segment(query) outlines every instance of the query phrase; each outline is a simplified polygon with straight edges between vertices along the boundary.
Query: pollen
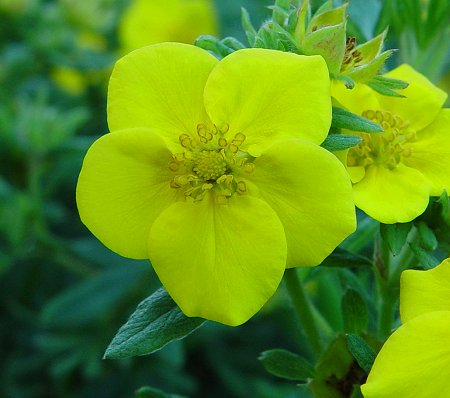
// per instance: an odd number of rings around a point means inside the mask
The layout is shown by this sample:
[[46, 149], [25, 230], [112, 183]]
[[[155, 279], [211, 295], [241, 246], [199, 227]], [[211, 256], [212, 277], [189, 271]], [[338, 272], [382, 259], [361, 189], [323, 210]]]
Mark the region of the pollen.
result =
[[367, 167], [373, 164], [381, 165], [391, 170], [395, 169], [405, 158], [411, 156], [412, 152], [412, 148], [409, 144], [414, 141], [416, 136], [415, 131], [411, 130], [408, 123], [399, 116], [387, 111], [373, 110], [367, 110], [362, 113], [363, 117], [378, 122], [383, 128], [385, 132], [372, 134], [364, 133], [359, 134], [362, 139], [359, 145], [349, 150], [347, 161], [347, 165], [351, 167], [358, 166]]
[[230, 128], [229, 123], [219, 127], [215, 125], [210, 127], [205, 124], [197, 124], [196, 135], [185, 133], [179, 136], [179, 140], [182, 152], [174, 154], [168, 165], [168, 169], [175, 174], [170, 182], [170, 187], [182, 191], [186, 200], [201, 201], [207, 193], [212, 193], [215, 197], [216, 204], [226, 204], [229, 198], [235, 194], [243, 195], [248, 191], [245, 181], [241, 179], [241, 174], [247, 174], [252, 172], [254, 168], [254, 158], [241, 148], [246, 139], [244, 133], [238, 132], [233, 135], [229, 132]]

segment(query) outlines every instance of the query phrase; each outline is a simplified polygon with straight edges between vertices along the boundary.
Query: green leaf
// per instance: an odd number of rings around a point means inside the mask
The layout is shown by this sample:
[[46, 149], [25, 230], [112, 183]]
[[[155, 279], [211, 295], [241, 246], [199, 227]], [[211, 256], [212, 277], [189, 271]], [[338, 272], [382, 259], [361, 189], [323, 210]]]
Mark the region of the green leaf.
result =
[[430, 229], [426, 223], [422, 221], [420, 221], [417, 225], [418, 230], [420, 239], [421, 241], [421, 245], [424, 249], [428, 251], [432, 251], [436, 249], [438, 245], [438, 242], [436, 237], [432, 229]]
[[354, 385], [353, 388], [352, 393], [350, 397], [351, 398], [364, 398], [361, 391], [360, 385]]
[[394, 90], [401, 90], [407, 88], [409, 85], [409, 83], [405, 81], [388, 77], [380, 75], [372, 78], [369, 82], [370, 83], [371, 82], [385, 86], [387, 88]]
[[392, 254], [395, 256], [398, 255], [405, 244], [407, 240], [408, 235], [412, 227], [413, 223], [397, 223], [395, 224], [380, 224], [380, 230], [382, 239], [386, 241]]
[[258, 358], [266, 370], [270, 373], [276, 376], [291, 380], [304, 381], [314, 377], [314, 368], [304, 359], [298, 355], [283, 349], [274, 349], [263, 352]]
[[341, 108], [333, 107], [332, 110], [332, 121], [331, 126], [335, 128], [347, 129], [347, 130], [360, 132], [373, 133], [382, 132], [383, 128], [379, 124]]
[[342, 307], [342, 313], [344, 326], [344, 330], [348, 333], [359, 333], [366, 330], [368, 325], [368, 313], [366, 304], [359, 293], [355, 290], [350, 288], [345, 293], [342, 299], [341, 305]]
[[352, 253], [344, 249], [338, 247], [319, 265], [323, 266], [332, 267], [359, 268], [366, 266], [372, 266], [372, 263], [370, 259], [364, 256], [358, 254]]
[[358, 136], [349, 135], [341, 134], [331, 134], [322, 142], [321, 146], [331, 152], [336, 151], [344, 150], [355, 146], [359, 144], [362, 140], [362, 138]]
[[184, 338], [193, 331], [202, 325], [205, 321], [204, 319], [191, 317], [186, 317], [164, 289], [160, 288], [150, 296], [141, 302], [129, 319], [119, 330], [108, 347], [103, 358], [116, 359], [153, 353], [172, 341]]
[[201, 48], [212, 52], [222, 58], [232, 53], [234, 50], [226, 45], [217, 38], [211, 35], [201, 35], [194, 40], [194, 45]]
[[324, 380], [329, 379], [341, 379], [345, 377], [354, 361], [352, 356], [348, 351], [345, 337], [342, 335], [338, 335], [329, 345], [324, 353], [320, 358], [316, 367], [317, 377]]
[[139, 388], [135, 393], [135, 398], [183, 398], [182, 396], [173, 394], [168, 394], [158, 389], [152, 387], [146, 386]]
[[449, 213], [450, 205], [450, 199], [448, 195], [446, 190], [445, 189], [437, 200], [438, 203], [440, 203], [442, 208], [441, 213], [442, 218], [447, 222], [450, 221], [450, 211]]
[[245, 8], [241, 7], [241, 23], [247, 38], [250, 47], [254, 47], [256, 42], [257, 33], [251, 21], [250, 16], [248, 12]]
[[350, 352], [358, 363], [361, 368], [368, 374], [371, 369], [376, 357], [376, 353], [360, 336], [353, 334], [346, 335], [347, 341], [347, 346]]
[[220, 41], [220, 42], [229, 48], [230, 48], [234, 50], [237, 50], [245, 48], [245, 45], [235, 38], [233, 37], [226, 37]]
[[415, 256], [418, 261], [418, 266], [423, 269], [431, 269], [438, 265], [439, 261], [431, 254], [418, 245], [410, 244], [410, 247]]

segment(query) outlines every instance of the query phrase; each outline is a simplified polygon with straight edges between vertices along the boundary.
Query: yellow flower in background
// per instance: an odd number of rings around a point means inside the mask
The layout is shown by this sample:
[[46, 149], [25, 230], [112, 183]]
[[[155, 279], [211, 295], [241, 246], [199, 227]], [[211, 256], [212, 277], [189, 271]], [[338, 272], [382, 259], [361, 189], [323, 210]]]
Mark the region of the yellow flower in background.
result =
[[373, 218], [383, 223], [408, 222], [420, 215], [427, 206], [430, 196], [439, 196], [444, 189], [450, 191], [450, 111], [442, 107], [448, 95], [407, 65], [401, 65], [386, 76], [407, 81], [411, 85], [401, 92], [406, 98], [382, 96], [363, 84], [357, 84], [353, 90], [349, 90], [337, 82], [333, 84], [332, 95], [345, 107], [351, 111], [381, 124], [385, 131], [381, 133], [372, 134], [360, 133], [363, 140], [358, 146], [349, 150], [346, 159], [346, 165], [352, 179], [356, 205]]
[[214, 8], [212, 0], [168, 0], [160, 1], [138, 0], [132, 0], [130, 6], [125, 11], [119, 26], [119, 40], [123, 54], [144, 46], [161, 42], [167, 42], [172, 41], [192, 44], [197, 37], [203, 34], [217, 34], [217, 22]]
[[427, 271], [408, 270], [402, 273], [401, 286], [400, 309], [403, 325], [390, 336], [379, 353], [371, 370], [366, 383], [361, 388], [364, 398], [450, 398], [450, 259], [446, 259], [437, 268]]
[[219, 61], [206, 51], [187, 44], [163, 43], [136, 50], [117, 62], [110, 81], [108, 97], [108, 122], [111, 131], [93, 144], [85, 158], [77, 187], [77, 202], [81, 218], [94, 235], [112, 250], [124, 256], [139, 259], [149, 258], [164, 286], [186, 315], [197, 316], [231, 325], [241, 324], [257, 312], [276, 290], [286, 266], [316, 266], [347, 236], [355, 229], [355, 215], [350, 182], [344, 167], [333, 155], [319, 146], [327, 134], [331, 119], [330, 83], [326, 66], [321, 56], [310, 57], [264, 49], [247, 49], [238, 51]]

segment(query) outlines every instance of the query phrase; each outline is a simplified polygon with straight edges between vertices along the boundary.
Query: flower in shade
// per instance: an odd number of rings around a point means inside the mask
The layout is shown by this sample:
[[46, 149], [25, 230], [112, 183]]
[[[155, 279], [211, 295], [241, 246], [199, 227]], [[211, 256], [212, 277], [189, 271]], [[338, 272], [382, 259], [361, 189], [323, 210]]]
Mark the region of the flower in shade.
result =
[[108, 97], [108, 121], [111, 132], [96, 141], [86, 155], [77, 186], [77, 203], [82, 221], [107, 247], [124, 256], [139, 259], [149, 258], [163, 285], [187, 316], [197, 316], [231, 325], [241, 324], [257, 312], [276, 290], [286, 267], [318, 265], [356, 226], [350, 181], [343, 165], [330, 153], [319, 146], [326, 136], [331, 120], [330, 84], [326, 66], [321, 56], [310, 57], [264, 49], [247, 49], [238, 51], [219, 61], [204, 50], [186, 44], [164, 43], [136, 50], [117, 62], [110, 81]]
[[364, 133], [358, 134], [363, 140], [358, 146], [349, 150], [346, 157], [346, 165], [352, 179], [356, 205], [372, 217], [384, 223], [408, 222], [420, 215], [427, 206], [430, 196], [439, 196], [444, 189], [450, 190], [450, 110], [441, 108], [447, 97], [446, 93], [435, 86], [423, 76], [405, 64], [388, 73], [387, 76], [408, 81], [410, 86], [401, 92], [406, 98], [393, 97], [380, 95], [365, 85], [357, 84], [353, 90], [348, 90], [340, 83], [333, 84], [332, 94], [340, 103], [351, 111], [381, 124], [384, 129], [383, 133], [370, 134]]
[[366, 383], [361, 388], [364, 398], [425, 398], [448, 397], [450, 389], [450, 259], [446, 259], [434, 269], [426, 271], [408, 270], [402, 273], [401, 284], [400, 309], [403, 325], [392, 334], [386, 342], [377, 356]]
[[125, 11], [119, 25], [119, 41], [122, 48], [122, 52], [125, 53], [144, 46], [161, 42], [173, 41], [192, 44], [198, 36], [205, 34], [217, 34], [217, 20], [212, 0], [168, 0], [160, 1], [138, 0], [132, 0], [129, 6]]

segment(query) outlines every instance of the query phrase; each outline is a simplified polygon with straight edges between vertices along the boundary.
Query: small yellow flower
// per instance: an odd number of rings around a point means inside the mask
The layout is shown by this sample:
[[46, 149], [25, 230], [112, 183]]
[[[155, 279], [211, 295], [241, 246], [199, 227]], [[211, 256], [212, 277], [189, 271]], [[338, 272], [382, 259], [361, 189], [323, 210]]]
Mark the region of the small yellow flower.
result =
[[111, 132], [93, 143], [84, 161], [77, 188], [77, 203], [82, 221], [107, 247], [124, 256], [139, 259], [149, 258], [164, 286], [187, 316], [198, 316], [231, 325], [241, 324], [257, 312], [275, 291], [286, 267], [318, 265], [356, 226], [350, 181], [344, 167], [333, 155], [319, 146], [326, 136], [331, 118], [328, 71], [322, 57], [309, 57], [263, 49], [240, 50], [219, 61], [206, 51], [187, 44], [163, 43], [136, 50], [117, 62], [110, 81], [108, 97], [108, 121]]
[[125, 12], [121, 20], [119, 27], [119, 40], [124, 54], [133, 50], [144, 46], [161, 42], [173, 41], [192, 44], [196, 38], [202, 34], [217, 34], [217, 24], [215, 12], [212, 0], [168, 0], [160, 1], [138, 0], [132, 0], [131, 4]]
[[450, 259], [446, 259], [435, 269], [427, 271], [416, 271], [410, 270], [403, 272], [401, 280], [401, 305], [400, 309], [403, 325], [391, 335], [380, 351], [370, 372], [366, 384], [361, 387], [364, 398], [450, 398]]
[[439, 196], [444, 189], [450, 190], [450, 110], [441, 108], [447, 97], [446, 93], [430, 83], [426, 78], [407, 65], [401, 65], [386, 76], [409, 81], [409, 87], [401, 92], [407, 98], [389, 97], [378, 94], [365, 85], [358, 83], [352, 91], [337, 82], [332, 86], [332, 94], [340, 103], [351, 111], [381, 124], [385, 131], [377, 134], [357, 134], [364, 139], [358, 146], [349, 150], [346, 157], [346, 165], [352, 179], [356, 205], [378, 221], [385, 223], [408, 222], [420, 215], [427, 206], [430, 196]]

